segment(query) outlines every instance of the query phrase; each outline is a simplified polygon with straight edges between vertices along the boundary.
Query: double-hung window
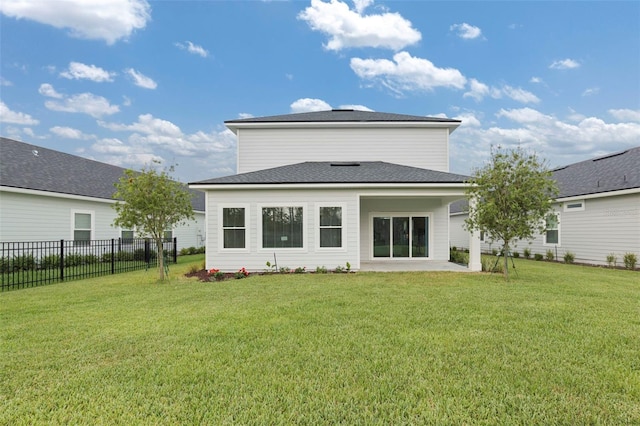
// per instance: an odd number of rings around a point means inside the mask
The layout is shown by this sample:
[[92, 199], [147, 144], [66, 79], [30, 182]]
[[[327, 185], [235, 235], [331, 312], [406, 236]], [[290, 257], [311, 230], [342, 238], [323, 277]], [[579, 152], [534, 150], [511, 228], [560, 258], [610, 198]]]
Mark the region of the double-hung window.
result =
[[336, 206], [335, 207], [329, 206], [321, 206], [319, 209], [319, 248], [339, 248], [343, 247], [343, 211], [342, 207]]
[[282, 207], [262, 207], [262, 248], [304, 248], [304, 227], [303, 206], [284, 206]]
[[123, 244], [131, 244], [133, 243], [134, 235], [134, 231], [132, 230], [128, 230], [122, 229], [121, 232], [121, 240]]
[[547, 245], [560, 245], [560, 238], [559, 217], [559, 213], [552, 213], [547, 216], [546, 221], [546, 226], [544, 242]]
[[246, 248], [246, 209], [243, 207], [224, 207], [222, 210], [222, 215], [223, 249], [242, 249]]
[[88, 212], [74, 211], [73, 214], [73, 235], [74, 245], [89, 245], [92, 238], [92, 213]]

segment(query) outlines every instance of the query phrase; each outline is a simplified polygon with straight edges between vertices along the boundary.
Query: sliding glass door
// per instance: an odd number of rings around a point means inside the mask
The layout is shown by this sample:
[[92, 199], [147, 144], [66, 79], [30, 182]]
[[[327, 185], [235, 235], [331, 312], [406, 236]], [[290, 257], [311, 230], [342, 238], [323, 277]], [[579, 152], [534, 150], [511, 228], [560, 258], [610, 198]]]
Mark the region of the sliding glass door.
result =
[[397, 216], [377, 216], [373, 217], [373, 258], [412, 258], [429, 257], [429, 216], [409, 216], [399, 215]]

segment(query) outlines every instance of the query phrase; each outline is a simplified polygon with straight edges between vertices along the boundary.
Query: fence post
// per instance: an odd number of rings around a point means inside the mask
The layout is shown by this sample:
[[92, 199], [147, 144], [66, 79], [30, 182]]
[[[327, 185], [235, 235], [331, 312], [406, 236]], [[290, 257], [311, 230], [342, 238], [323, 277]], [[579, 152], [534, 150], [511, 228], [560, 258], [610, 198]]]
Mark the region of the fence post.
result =
[[60, 241], [60, 280], [64, 282], [64, 241], [62, 238]]
[[144, 245], [144, 259], [148, 266], [150, 262], [150, 248], [149, 239], [147, 238], [145, 238]]
[[177, 237], [174, 237], [173, 240], [173, 263], [176, 264], [177, 262]]
[[115, 274], [115, 241], [112, 237], [111, 242], [111, 274]]

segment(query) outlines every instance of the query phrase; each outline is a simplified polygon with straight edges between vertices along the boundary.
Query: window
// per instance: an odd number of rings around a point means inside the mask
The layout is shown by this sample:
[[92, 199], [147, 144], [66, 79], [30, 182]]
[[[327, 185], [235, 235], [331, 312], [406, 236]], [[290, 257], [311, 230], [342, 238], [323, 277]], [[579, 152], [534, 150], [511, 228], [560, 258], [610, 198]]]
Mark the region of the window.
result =
[[167, 242], [171, 242], [173, 239], [173, 233], [172, 229], [169, 229], [164, 231], [164, 241]]
[[131, 244], [133, 243], [134, 235], [134, 231], [132, 230], [121, 230], [121, 240], [123, 244]]
[[584, 200], [580, 200], [576, 201], [568, 202], [564, 203], [564, 211], [567, 212], [580, 211], [584, 211], [585, 209], [585, 204]]
[[560, 245], [559, 224], [559, 214], [553, 213], [547, 216], [546, 222], [545, 241], [544, 243], [548, 245]]
[[74, 245], [89, 245], [91, 240], [92, 234], [92, 214], [87, 212], [73, 212], [73, 218], [74, 222], [73, 235]]
[[228, 249], [244, 249], [246, 246], [246, 233], [245, 208], [241, 207], [222, 208], [223, 243], [223, 248]]
[[303, 234], [304, 227], [303, 220], [303, 207], [262, 207], [262, 248], [303, 248], [304, 239]]
[[319, 207], [319, 246], [322, 248], [338, 248], [342, 247], [342, 235], [343, 231], [342, 218], [342, 207]]

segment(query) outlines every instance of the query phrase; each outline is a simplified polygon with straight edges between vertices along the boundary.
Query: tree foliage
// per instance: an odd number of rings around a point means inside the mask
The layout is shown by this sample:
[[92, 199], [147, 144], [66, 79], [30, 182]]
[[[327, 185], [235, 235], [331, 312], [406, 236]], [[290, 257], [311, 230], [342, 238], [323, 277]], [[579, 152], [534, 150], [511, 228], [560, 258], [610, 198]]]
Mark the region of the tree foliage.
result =
[[546, 218], [552, 208], [553, 199], [558, 196], [558, 188], [545, 162], [539, 159], [535, 153], [529, 153], [521, 148], [505, 149], [492, 147], [490, 163], [475, 171], [467, 191], [467, 196], [476, 202], [471, 202], [469, 208], [469, 217], [465, 221], [465, 228], [470, 231], [479, 231], [489, 235], [493, 240], [502, 241], [505, 266], [505, 275], [508, 279], [508, 270], [507, 255], [512, 244], [518, 240], [532, 239], [535, 233], [544, 231]]
[[149, 237], [155, 242], [158, 252], [159, 279], [164, 279], [164, 256], [163, 243], [165, 231], [194, 217], [191, 201], [192, 195], [182, 184], [170, 178], [169, 173], [173, 171], [173, 167], [159, 172], [151, 166], [145, 166], [140, 173], [127, 169], [121, 178], [114, 185], [116, 190], [112, 197], [117, 200], [113, 206], [118, 214], [112, 225], [128, 229], [134, 229], [142, 236]]

